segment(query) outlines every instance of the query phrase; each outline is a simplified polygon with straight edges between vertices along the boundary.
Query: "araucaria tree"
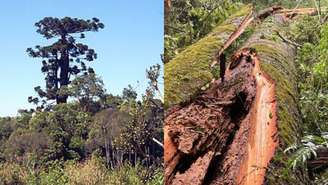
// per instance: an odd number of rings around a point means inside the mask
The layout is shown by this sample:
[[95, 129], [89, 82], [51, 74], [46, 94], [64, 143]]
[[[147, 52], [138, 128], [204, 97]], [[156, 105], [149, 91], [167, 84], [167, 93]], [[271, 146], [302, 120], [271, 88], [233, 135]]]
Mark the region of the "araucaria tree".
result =
[[77, 41], [77, 39], [81, 39], [85, 38], [85, 32], [92, 31], [97, 31], [104, 28], [104, 24], [100, 22], [98, 18], [92, 18], [92, 20], [86, 20], [75, 18], [66, 17], [61, 19], [50, 17], [46, 17], [34, 25], [37, 27], [37, 32], [47, 39], [58, 39], [53, 43], [46, 46], [41, 46], [37, 45], [34, 49], [30, 48], [27, 49], [27, 53], [32, 57], [42, 58], [42, 64], [41, 71], [46, 75], [45, 79], [46, 83], [45, 90], [42, 90], [40, 86], [34, 88], [42, 100], [41, 103], [39, 98], [28, 97], [29, 102], [40, 103], [44, 104], [49, 101], [54, 100], [57, 104], [62, 103], [66, 103], [68, 96], [65, 92], [65, 90], [70, 81], [71, 76], [77, 75], [81, 72], [88, 73], [94, 73], [93, 69], [86, 66], [85, 62], [90, 62], [96, 59], [97, 55], [94, 50], [90, 48], [86, 45]]

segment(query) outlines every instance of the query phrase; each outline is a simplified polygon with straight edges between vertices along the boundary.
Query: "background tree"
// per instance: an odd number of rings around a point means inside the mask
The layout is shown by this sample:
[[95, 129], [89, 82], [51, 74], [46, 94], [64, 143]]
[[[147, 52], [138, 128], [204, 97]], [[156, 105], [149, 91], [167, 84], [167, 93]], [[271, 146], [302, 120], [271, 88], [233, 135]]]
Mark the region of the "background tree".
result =
[[97, 77], [94, 73], [89, 73], [91, 74], [83, 74], [76, 77], [71, 83], [67, 89], [67, 94], [77, 99], [78, 100], [83, 111], [91, 112], [95, 112], [99, 111], [101, 105], [100, 100], [104, 99], [105, 97], [105, 91], [104, 84], [101, 78]]
[[[47, 39], [59, 39], [52, 44], [45, 46], [35, 46], [35, 49], [29, 48], [27, 50], [29, 56], [34, 57], [42, 58], [42, 64], [41, 71], [46, 75], [45, 79], [46, 83], [46, 91], [42, 90], [40, 86], [34, 88], [42, 100], [41, 103], [45, 104], [47, 100], [56, 100], [57, 104], [62, 103], [66, 103], [68, 95], [59, 93], [61, 88], [66, 87], [70, 82], [71, 75], [76, 75], [83, 71], [86, 73], [95, 73], [91, 67], [87, 68], [85, 61], [89, 61], [90, 62], [97, 58], [97, 55], [93, 49], [82, 43], [77, 42], [78, 37], [81, 39], [86, 38], [84, 32], [93, 31], [97, 31], [104, 28], [104, 24], [100, 22], [98, 18], [93, 18], [92, 20], [88, 20], [66, 17], [61, 19], [50, 17], [46, 17], [34, 25], [37, 27], [37, 32]], [[40, 99], [29, 97], [29, 102], [40, 103]]]
[[113, 108], [108, 108], [97, 113], [94, 117], [94, 121], [92, 125], [90, 125], [90, 133], [88, 141], [88, 146], [87, 148], [91, 151], [95, 151], [99, 152], [105, 156], [106, 165], [112, 168], [116, 166], [121, 164], [123, 159], [122, 155], [123, 153], [118, 150], [114, 147], [114, 140], [119, 137], [125, 124], [130, 120], [129, 114], [125, 113]]
[[159, 87], [159, 81], [161, 65], [157, 64], [152, 66], [148, 69], [146, 69], [146, 76], [149, 80], [148, 85], [149, 83], [148, 89], [146, 93], [154, 92], [153, 93], [153, 95], [156, 91], [162, 100], [164, 99], [164, 98]]

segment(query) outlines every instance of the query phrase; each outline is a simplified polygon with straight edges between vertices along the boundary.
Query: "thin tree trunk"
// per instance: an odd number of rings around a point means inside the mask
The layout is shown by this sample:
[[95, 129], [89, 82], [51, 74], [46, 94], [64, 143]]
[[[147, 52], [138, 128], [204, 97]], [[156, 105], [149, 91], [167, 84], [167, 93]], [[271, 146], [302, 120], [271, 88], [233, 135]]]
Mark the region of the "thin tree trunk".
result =
[[[59, 77], [60, 88], [67, 86], [69, 83], [69, 55], [68, 51], [64, 49], [61, 53], [60, 64], [60, 72]], [[62, 103], [66, 103], [67, 101], [68, 96], [66, 95], [57, 95], [56, 99], [56, 103], [58, 104]], [[67, 42], [65, 36], [62, 36], [62, 42], [66, 43]]]

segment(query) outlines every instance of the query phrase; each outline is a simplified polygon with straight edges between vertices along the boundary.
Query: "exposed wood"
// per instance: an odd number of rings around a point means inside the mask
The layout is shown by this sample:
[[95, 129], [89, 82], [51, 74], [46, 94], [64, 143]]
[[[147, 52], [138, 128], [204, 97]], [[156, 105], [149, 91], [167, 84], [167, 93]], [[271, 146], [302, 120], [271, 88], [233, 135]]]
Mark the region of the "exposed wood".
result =
[[[299, 8], [295, 9], [282, 9], [276, 12], [275, 13], [275, 14], [279, 14], [284, 16], [287, 17], [291, 18], [297, 15], [318, 15], [319, 13], [319, 11], [315, 8]], [[326, 7], [322, 7], [320, 11], [321, 12], [326, 12], [327, 10], [327, 8]]]
[[[165, 184], [191, 184], [200, 185], [208, 179], [204, 178], [208, 175], [208, 169], [214, 160], [224, 154], [227, 150], [229, 143], [243, 118], [250, 107], [255, 95], [255, 79], [251, 77], [253, 63], [247, 62], [245, 56], [240, 62], [240, 67], [233, 69], [240, 72], [233, 75], [226, 75], [226, 83], [218, 81], [214, 87], [206, 92], [189, 105], [177, 109], [172, 113], [166, 116], [164, 130], [165, 134], [164, 143], [165, 152], [164, 156], [165, 166]], [[198, 179], [196, 181], [191, 179]]]

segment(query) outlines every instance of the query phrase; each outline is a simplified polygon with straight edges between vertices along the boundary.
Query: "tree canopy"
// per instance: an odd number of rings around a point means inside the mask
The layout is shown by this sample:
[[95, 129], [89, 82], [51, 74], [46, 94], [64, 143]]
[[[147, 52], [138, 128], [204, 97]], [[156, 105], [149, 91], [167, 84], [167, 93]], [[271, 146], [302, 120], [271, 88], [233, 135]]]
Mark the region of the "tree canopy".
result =
[[55, 100], [57, 104], [66, 102], [69, 95], [60, 93], [60, 89], [65, 87], [70, 83], [71, 76], [77, 75], [81, 72], [88, 73], [94, 73], [94, 71], [91, 67], [87, 67], [86, 62], [94, 61], [97, 57], [95, 50], [89, 47], [89, 46], [78, 41], [85, 38], [85, 32], [93, 31], [94, 32], [104, 28], [104, 24], [97, 18], [93, 18], [90, 20], [86, 20], [75, 18], [65, 17], [61, 19], [52, 17], [46, 17], [34, 24], [37, 28], [37, 32], [47, 39], [57, 39], [52, 44], [44, 46], [37, 45], [35, 48], [28, 48], [27, 53], [34, 58], [42, 58], [42, 63], [41, 72], [45, 74], [46, 85], [44, 90], [39, 86], [35, 87], [35, 90], [40, 98], [34, 98], [31, 96], [28, 98], [29, 102], [40, 103], [44, 106], [48, 101]]

